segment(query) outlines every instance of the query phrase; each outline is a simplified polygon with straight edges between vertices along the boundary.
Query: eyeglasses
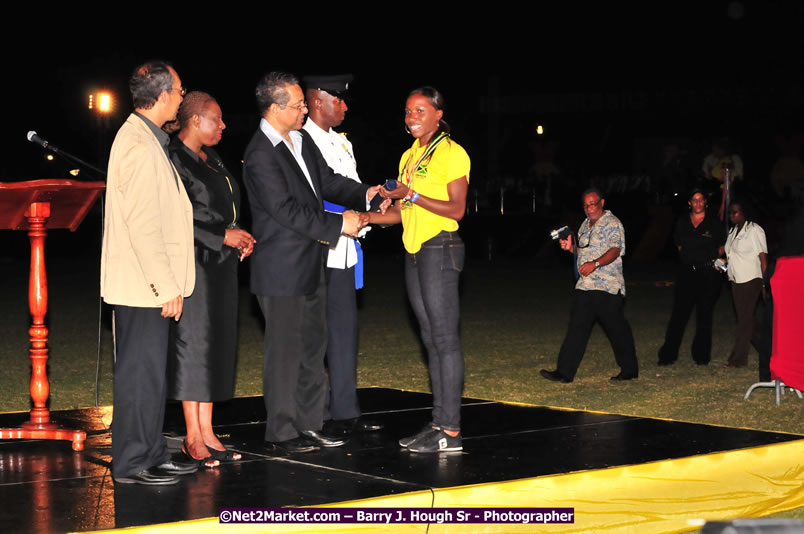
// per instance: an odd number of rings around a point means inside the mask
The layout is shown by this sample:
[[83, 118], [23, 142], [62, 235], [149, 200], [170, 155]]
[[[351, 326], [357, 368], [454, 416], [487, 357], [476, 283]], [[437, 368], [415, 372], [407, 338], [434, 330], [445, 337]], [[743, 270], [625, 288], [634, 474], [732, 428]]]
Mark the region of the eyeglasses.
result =
[[180, 96], [184, 97], [186, 95], [187, 89], [183, 86], [182, 86], [178, 88], [174, 88], [170, 87], [169, 92], [173, 92], [174, 91], [179, 92]]
[[583, 206], [584, 209], [589, 208], [591, 208], [599, 206], [601, 201], [597, 201], [597, 202], [584, 203]]
[[303, 108], [307, 108], [307, 102], [303, 101], [299, 103], [294, 105], [286, 104], [284, 106], [280, 106], [281, 109], [290, 108], [291, 108], [297, 111], [301, 111]]
[[[591, 235], [594, 227], [590, 228], [589, 228], [588, 232], [582, 235], [578, 236], [578, 249], [590, 247]], [[584, 239], [585, 237], [585, 240], [586, 244], [581, 244]]]

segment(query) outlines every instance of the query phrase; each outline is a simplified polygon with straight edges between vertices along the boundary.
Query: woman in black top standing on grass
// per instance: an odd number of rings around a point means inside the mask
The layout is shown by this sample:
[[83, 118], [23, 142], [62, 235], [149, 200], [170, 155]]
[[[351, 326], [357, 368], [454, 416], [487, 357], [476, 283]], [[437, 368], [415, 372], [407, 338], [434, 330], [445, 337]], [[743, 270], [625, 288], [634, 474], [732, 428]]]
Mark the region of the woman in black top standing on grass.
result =
[[722, 281], [721, 274], [714, 268], [714, 261], [722, 255], [726, 236], [724, 225], [714, 216], [706, 215], [706, 200], [702, 191], [696, 188], [691, 191], [688, 202], [690, 209], [690, 216], [682, 216], [677, 222], [674, 232], [674, 239], [679, 251], [681, 263], [676, 279], [672, 313], [667, 328], [664, 344], [659, 350], [659, 366], [671, 365], [677, 360], [680, 346], [686, 326], [694, 307], [696, 311], [696, 330], [691, 349], [693, 359], [697, 365], [707, 365], [711, 359], [713, 313]]

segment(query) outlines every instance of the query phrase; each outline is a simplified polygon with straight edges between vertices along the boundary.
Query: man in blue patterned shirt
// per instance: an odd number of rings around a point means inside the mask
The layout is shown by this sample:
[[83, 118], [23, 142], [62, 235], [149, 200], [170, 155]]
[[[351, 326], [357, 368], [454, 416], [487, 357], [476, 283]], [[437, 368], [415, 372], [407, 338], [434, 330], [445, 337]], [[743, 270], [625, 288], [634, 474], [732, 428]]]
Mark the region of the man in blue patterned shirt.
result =
[[625, 287], [622, 269], [622, 257], [625, 252], [625, 237], [622, 222], [608, 210], [604, 211], [605, 201], [601, 192], [594, 187], [583, 193], [583, 207], [587, 217], [580, 226], [576, 245], [571, 236], [560, 242], [561, 248], [570, 252], [577, 252], [577, 268], [580, 275], [575, 287], [568, 331], [559, 353], [557, 367], [555, 371], [541, 370], [540, 374], [546, 379], [566, 383], [572, 382], [582, 359], [595, 321], [599, 321], [610, 340], [621, 372], [610, 379], [614, 381], [630, 380], [638, 377], [638, 365], [632, 331], [623, 311], [624, 305]]

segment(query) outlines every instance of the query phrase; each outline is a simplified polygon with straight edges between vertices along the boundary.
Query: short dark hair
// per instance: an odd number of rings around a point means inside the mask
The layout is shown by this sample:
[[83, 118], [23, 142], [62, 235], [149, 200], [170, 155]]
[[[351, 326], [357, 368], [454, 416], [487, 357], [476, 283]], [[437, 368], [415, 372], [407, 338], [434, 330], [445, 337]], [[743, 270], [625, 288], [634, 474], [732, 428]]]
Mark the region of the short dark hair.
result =
[[141, 65], [135, 68], [129, 80], [129, 86], [135, 109], [151, 109], [154, 105], [163, 91], [170, 91], [174, 82], [173, 76], [170, 70], [170, 66], [167, 62], [156, 60], [152, 60]]
[[596, 194], [601, 200], [605, 199], [604, 195], [600, 189], [596, 187], [590, 187], [583, 191], [581, 198], [582, 202], [583, 202], [586, 196], [590, 194]]
[[738, 198], [732, 198], [729, 203], [729, 207], [735, 206], [735, 205], [739, 206], [742, 213], [747, 222], [753, 222], [755, 219], [755, 211], [753, 205], [749, 201]]
[[695, 187], [690, 190], [690, 191], [687, 198], [691, 202], [693, 197], [697, 194], [701, 194], [704, 198], [704, 199], [708, 201], [706, 193], [699, 187]]
[[216, 102], [215, 98], [205, 92], [199, 91], [193, 91], [186, 94], [178, 110], [176, 119], [168, 122], [164, 124], [162, 129], [171, 134], [188, 127], [190, 121], [194, 115], [201, 115], [206, 105], [210, 102]]
[[261, 79], [256, 88], [256, 96], [258, 109], [261, 116], [265, 114], [271, 104], [275, 103], [283, 108], [287, 105], [290, 97], [286, 87], [290, 85], [299, 85], [299, 78], [293, 74], [277, 71], [272, 71], [267, 74]]
[[[431, 86], [424, 86], [413, 90], [409, 93], [408, 98], [416, 94], [420, 94], [428, 99], [433, 107], [438, 111], [445, 111], [445, 104], [443, 94], [435, 88]], [[432, 139], [434, 139], [442, 132], [450, 133], [450, 126], [442, 117], [439, 121], [439, 127]]]

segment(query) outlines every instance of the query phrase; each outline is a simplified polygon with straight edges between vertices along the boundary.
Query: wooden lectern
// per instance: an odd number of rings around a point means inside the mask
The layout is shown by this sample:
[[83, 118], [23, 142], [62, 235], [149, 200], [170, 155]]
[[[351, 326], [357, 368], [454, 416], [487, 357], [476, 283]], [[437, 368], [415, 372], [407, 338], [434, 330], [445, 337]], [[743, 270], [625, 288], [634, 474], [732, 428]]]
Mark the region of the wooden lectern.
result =
[[104, 189], [104, 182], [81, 182], [59, 179], [49, 179], [9, 183], [0, 182], [0, 229], [27, 230], [31, 245], [31, 257], [29, 287], [29, 306], [33, 321], [29, 331], [31, 344], [30, 353], [32, 368], [30, 392], [33, 403], [29, 421], [22, 424], [21, 428], [0, 429], [0, 439], [48, 439], [71, 440], [73, 450], [83, 450], [86, 437], [85, 431], [65, 429], [50, 421], [50, 413], [45, 404], [49, 396], [49, 383], [46, 370], [48, 355], [47, 341], [48, 330], [44, 322], [47, 310], [47, 286], [44, 247], [47, 229], [66, 228], [75, 231]]

